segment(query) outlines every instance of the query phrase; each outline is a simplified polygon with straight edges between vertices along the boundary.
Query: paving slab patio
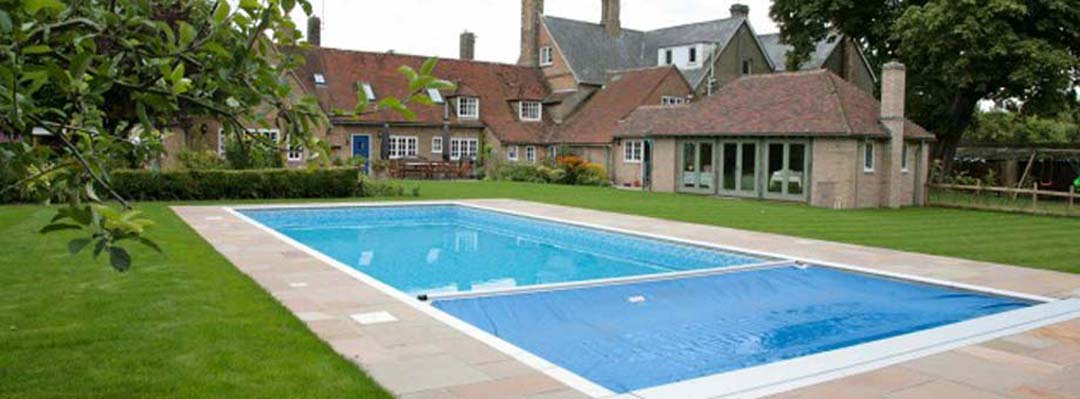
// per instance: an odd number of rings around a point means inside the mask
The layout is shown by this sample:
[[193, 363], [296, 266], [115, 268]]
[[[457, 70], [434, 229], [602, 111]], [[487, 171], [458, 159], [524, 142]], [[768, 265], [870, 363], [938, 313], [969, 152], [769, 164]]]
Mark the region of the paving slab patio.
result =
[[[403, 399], [444, 398], [577, 399], [590, 397], [450, 326], [296, 248], [217, 206], [177, 206], [172, 209], [239, 269], [252, 278], [341, 355], [357, 364], [387, 389]], [[846, 398], [906, 399], [911, 398], [1024, 398], [1037, 399], [1080, 398], [1080, 318], [1074, 320], [777, 395], [785, 399]], [[806, 239], [514, 200], [476, 200], [463, 202], [491, 208], [765, 252], [792, 257], [847, 264], [879, 270], [1056, 298], [1072, 297], [1080, 287], [1080, 276], [1062, 273]], [[361, 325], [350, 316], [379, 312], [389, 312], [398, 321]]]

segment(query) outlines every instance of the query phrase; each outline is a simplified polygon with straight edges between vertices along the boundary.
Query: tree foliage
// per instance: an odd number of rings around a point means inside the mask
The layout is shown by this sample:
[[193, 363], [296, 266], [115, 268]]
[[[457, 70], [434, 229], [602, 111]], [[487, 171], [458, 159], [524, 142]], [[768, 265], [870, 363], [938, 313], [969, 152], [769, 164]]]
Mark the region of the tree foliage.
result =
[[989, 112], [977, 112], [973, 122], [965, 136], [964, 141], [974, 144], [991, 145], [1044, 146], [1052, 147], [1080, 145], [1080, 124], [1075, 115], [1064, 113], [1060, 114], [1056, 117], [1048, 117], [1033, 115], [1025, 115], [1015, 112], [998, 110]]
[[[224, 134], [241, 143], [260, 141], [283, 152], [290, 146], [304, 146], [315, 160], [327, 161], [328, 146], [315, 133], [327, 126], [327, 118], [314, 97], [295, 92], [289, 76], [304, 60], [298, 51], [307, 48], [289, 14], [298, 7], [310, 16], [311, 6], [307, 0], [122, 0], [0, 0], [0, 133], [16, 142], [0, 146], [0, 175], [15, 176], [18, 181], [0, 190], [19, 190], [43, 200], [62, 200], [66, 205], [42, 232], [79, 229], [88, 235], [68, 244], [72, 254], [91, 247], [96, 255], [105, 253], [118, 271], [130, 267], [130, 257], [121, 242], [139, 242], [159, 251], [159, 246], [143, 236], [152, 222], [139, 216], [128, 201], [111, 189], [110, 169], [154, 164], [170, 131], [198, 120], [220, 121]], [[409, 102], [430, 104], [424, 89], [453, 86], [430, 75], [436, 64], [432, 59], [418, 72], [406, 67], [401, 70], [413, 91], [402, 100], [387, 96], [378, 104], [369, 104], [360, 90], [361, 104], [342, 115], [358, 115], [380, 106], [410, 116]], [[247, 133], [254, 128], [277, 129], [286, 142], [274, 144], [261, 135]], [[54, 146], [42, 145], [31, 139], [35, 130], [47, 133]]]
[[780, 24], [782, 40], [796, 47], [787, 60], [788, 65], [797, 65], [807, 58], [815, 43], [831, 35], [842, 34], [862, 45], [875, 69], [893, 58], [907, 64], [909, 77], [909, 109], [912, 117], [937, 135], [939, 141], [934, 154], [948, 166], [980, 100], [1012, 101], [1023, 105], [1023, 114], [1053, 115], [1067, 110], [1080, 74], [1080, 2], [1073, 0], [922, 0], [916, 1], [776, 0], [771, 11], [773, 18]]

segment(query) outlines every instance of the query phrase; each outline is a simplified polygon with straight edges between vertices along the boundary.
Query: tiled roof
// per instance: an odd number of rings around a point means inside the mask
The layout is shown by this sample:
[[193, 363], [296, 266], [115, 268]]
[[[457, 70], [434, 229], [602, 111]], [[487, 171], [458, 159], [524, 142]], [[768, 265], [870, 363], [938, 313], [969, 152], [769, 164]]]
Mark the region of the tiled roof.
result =
[[[550, 94], [539, 69], [506, 64], [450, 59], [441, 59], [433, 73], [436, 77], [458, 83], [457, 91], [442, 93], [444, 97], [459, 95], [476, 96], [480, 98], [480, 121], [456, 120], [455, 113], [451, 111], [449, 120], [444, 120], [445, 106], [410, 105], [410, 109], [416, 112], [418, 120], [408, 121], [393, 110], [383, 110], [365, 115], [358, 122], [419, 123], [437, 125], [446, 122], [459, 126], [487, 127], [503, 142], [532, 142], [543, 135], [548, 122], [520, 122], [514, 100], [542, 100]], [[306, 52], [307, 64], [296, 73], [306, 92], [315, 93], [328, 113], [334, 109], [352, 110], [357, 102], [357, 82], [371, 83], [377, 100], [390, 96], [401, 98], [407, 95], [407, 81], [398, 71], [399, 66], [408, 65], [418, 71], [427, 57], [396, 54], [365, 52], [323, 48], [315, 48]], [[326, 78], [326, 85], [315, 85], [313, 75], [321, 72]], [[333, 118], [335, 123], [350, 123], [352, 119]]]
[[543, 16], [543, 22], [561, 51], [578, 80], [584, 83], [602, 85], [605, 81], [607, 71], [643, 67], [656, 64], [646, 62], [643, 56], [644, 36], [643, 32], [623, 28], [621, 35], [613, 37], [606, 32], [603, 25], [549, 16]]
[[[825, 69], [805, 72], [789, 72], [746, 76], [723, 86], [712, 96], [690, 106], [669, 108], [645, 107], [638, 109], [620, 125], [616, 137], [667, 136], [759, 136], [884, 137], [888, 135], [879, 118], [880, 105], [878, 101], [849, 82]], [[905, 128], [905, 137], [915, 139], [930, 139], [934, 137], [920, 126], [908, 121]]]
[[[544, 16], [543, 21], [577, 78], [584, 83], [600, 85], [604, 83], [607, 71], [657, 66], [656, 56], [659, 48], [697, 43], [716, 43], [723, 49], [746, 20], [740, 17], [715, 20], [671, 27], [645, 32], [627, 29], [622, 29], [621, 35], [614, 37], [608, 34], [603, 25], [599, 24], [548, 16]], [[686, 79], [693, 84], [699, 82], [706, 72], [706, 67], [681, 71]]]
[[[772, 60], [776, 71], [786, 71], [786, 59], [787, 53], [793, 50], [792, 46], [780, 42], [780, 33], [774, 33], [772, 34], [758, 35], [758, 39], [764, 48], [767, 56]], [[817, 43], [814, 51], [810, 54], [810, 58], [800, 65], [800, 70], [809, 70], [822, 68], [825, 62], [828, 58], [842, 41], [844, 37], [836, 36], [824, 39]]]
[[678, 79], [684, 82], [686, 94], [690, 92], [689, 86], [673, 66], [651, 68], [612, 72], [605, 87], [599, 91], [571, 118], [567, 122], [557, 135], [557, 142], [571, 144], [599, 144], [611, 142], [620, 121], [646, 102], [665, 79]]

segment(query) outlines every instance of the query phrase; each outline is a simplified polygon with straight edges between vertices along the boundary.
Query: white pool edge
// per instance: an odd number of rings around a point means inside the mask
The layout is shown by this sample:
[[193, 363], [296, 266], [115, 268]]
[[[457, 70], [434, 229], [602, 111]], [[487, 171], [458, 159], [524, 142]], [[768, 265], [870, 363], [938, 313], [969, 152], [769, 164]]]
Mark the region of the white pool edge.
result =
[[241, 210], [347, 208], [370, 207], [433, 206], [460, 206], [540, 220], [732, 252], [807, 263], [849, 271], [1038, 302], [1043, 304], [835, 350], [782, 361], [649, 388], [617, 396], [624, 398], [659, 399], [663, 398], [700, 399], [734, 398], [751, 399], [788, 391], [885, 367], [910, 360], [948, 351], [1080, 317], [1080, 299], [1064, 300], [943, 280], [890, 272], [813, 259], [795, 257], [619, 228], [525, 213], [459, 201], [417, 201], [413, 202], [301, 204], [222, 206], [223, 210], [267, 233], [400, 301], [593, 398], [614, 398], [616, 393], [459, 319], [338, 261], [242, 214]]

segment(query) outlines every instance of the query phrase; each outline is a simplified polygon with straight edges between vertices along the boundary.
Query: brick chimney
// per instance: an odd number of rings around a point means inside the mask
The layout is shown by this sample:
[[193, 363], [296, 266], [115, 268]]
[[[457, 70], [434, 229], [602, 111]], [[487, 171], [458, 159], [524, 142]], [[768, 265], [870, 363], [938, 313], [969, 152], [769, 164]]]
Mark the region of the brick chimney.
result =
[[317, 47], [321, 45], [321, 19], [316, 16], [312, 16], [308, 19], [307, 32], [307, 41], [312, 45]]
[[475, 59], [475, 50], [476, 34], [465, 30], [460, 36], [459, 50], [460, 54], [459, 59], [464, 60], [471, 61]]
[[521, 46], [518, 64], [525, 66], [539, 66], [539, 38], [541, 27], [541, 17], [544, 11], [544, 0], [522, 0]]
[[903, 181], [902, 163], [904, 140], [906, 81], [906, 67], [901, 63], [894, 61], [883, 65], [881, 97], [881, 122], [889, 133], [887, 181], [887, 206], [891, 208], [898, 208], [904, 203], [902, 191]]
[[740, 3], [736, 3], [731, 6], [730, 11], [732, 18], [748, 18], [749, 12], [749, 6]]
[[620, 0], [602, 0], [602, 23], [606, 31], [610, 36], [615, 37], [621, 35], [620, 6]]

